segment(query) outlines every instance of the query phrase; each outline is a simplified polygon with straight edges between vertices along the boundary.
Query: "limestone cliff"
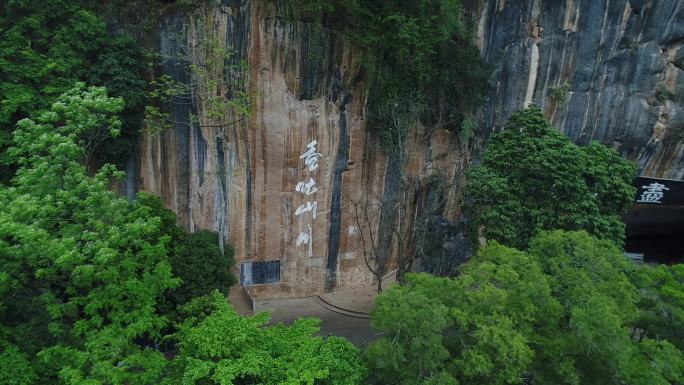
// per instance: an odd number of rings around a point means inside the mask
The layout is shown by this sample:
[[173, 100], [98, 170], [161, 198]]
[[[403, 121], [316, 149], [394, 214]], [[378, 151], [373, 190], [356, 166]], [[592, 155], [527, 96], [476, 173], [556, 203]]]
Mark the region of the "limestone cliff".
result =
[[[135, 17], [109, 14], [113, 28], [125, 29], [150, 48], [157, 49], [167, 58], [160, 70], [183, 82], [191, 81], [193, 76], [172, 60], [180, 51], [192, 53], [200, 36], [214, 36], [235, 52], [235, 60], [246, 59], [249, 64], [249, 89], [252, 99], [250, 118], [221, 128], [198, 99], [174, 108], [173, 114], [183, 122], [191, 113], [199, 118], [191, 123], [177, 123], [171, 130], [143, 136], [129, 168], [129, 190], [141, 189], [158, 193], [189, 229], [207, 228], [216, 230], [236, 247], [236, 260], [251, 270], [250, 262], [279, 261], [280, 275], [271, 284], [251, 286], [256, 296], [302, 296], [338, 288], [369, 284], [373, 278], [366, 267], [352, 201], [373, 201], [397, 188], [396, 175], [412, 180], [412, 211], [425, 192], [426, 178], [438, 174], [452, 182], [440, 214], [447, 218], [456, 218], [458, 185], [471, 158], [469, 150], [452, 134], [442, 131], [428, 132], [418, 127], [410, 134], [406, 169], [387, 159], [364, 128], [366, 88], [353, 47], [319, 27], [290, 17], [278, 1], [259, 0], [209, 1], [206, 8], [188, 9], [160, 3], [146, 11], [131, 11]], [[491, 91], [479, 114], [483, 122], [480, 139], [501, 128], [512, 111], [532, 102], [539, 104], [553, 123], [579, 144], [598, 139], [638, 162], [643, 175], [684, 179], [684, 49], [684, 6], [680, 0], [641, 1], [613, 0], [490, 0], [485, 2], [467, 1], [484, 59], [494, 67]], [[226, 120], [233, 121], [234, 111], [226, 111]], [[388, 231], [379, 226], [374, 231]]]
[[[253, 98], [249, 120], [218, 128], [197, 101], [176, 106], [173, 113], [181, 122], [191, 113], [200, 117], [194, 124], [177, 123], [172, 129], [143, 137], [129, 173], [136, 188], [157, 193], [189, 229], [208, 228], [218, 231], [235, 246], [237, 262], [281, 261], [279, 283], [251, 286], [251, 294], [258, 296], [302, 296], [338, 288], [370, 284], [373, 277], [366, 267], [351, 201], [378, 201], [388, 185], [397, 189], [395, 181], [397, 164], [388, 161], [365, 129], [364, 118], [366, 91], [352, 47], [317, 26], [284, 16], [285, 11], [272, 1], [225, 1], [199, 10], [181, 11], [173, 7], [164, 8], [154, 27], [143, 30], [114, 19], [115, 27], [131, 31], [149, 46], [160, 50], [163, 58], [174, 58], [182, 51], [192, 51], [202, 33], [222, 38], [227, 46], [249, 62], [249, 91]], [[415, 180], [415, 196], [425, 192], [421, 179], [437, 172], [445, 178], [459, 181], [469, 157], [453, 135], [443, 131], [427, 134], [416, 128], [409, 137], [408, 160], [402, 176]], [[182, 70], [173, 59], [165, 59], [162, 71], [181, 81], [190, 81], [192, 75]], [[456, 199], [449, 199], [443, 212], [453, 217], [457, 209]]]
[[533, 101], [542, 107], [546, 116], [575, 142], [582, 144], [597, 140], [616, 149], [626, 157], [638, 162], [640, 175], [684, 180], [684, 14], [684, 1], [673, 0], [491, 0], [472, 11], [478, 19], [477, 35], [483, 58], [494, 66], [495, 71], [492, 90], [482, 110], [482, 117], [488, 130], [499, 130], [513, 111]]

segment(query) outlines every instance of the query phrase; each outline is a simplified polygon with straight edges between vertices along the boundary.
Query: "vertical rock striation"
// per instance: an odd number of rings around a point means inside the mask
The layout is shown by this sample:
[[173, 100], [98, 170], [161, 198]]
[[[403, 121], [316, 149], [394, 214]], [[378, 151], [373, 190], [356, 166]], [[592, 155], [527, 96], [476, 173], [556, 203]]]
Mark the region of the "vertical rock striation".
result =
[[[166, 57], [161, 70], [179, 81], [193, 82], [193, 76], [172, 60], [179, 55], [199, 55], [200, 40], [211, 37], [233, 52], [232, 62], [248, 61], [251, 114], [247, 120], [229, 109], [221, 120], [235, 124], [220, 124], [204, 104], [201, 87], [195, 90], [190, 103], [179, 103], [172, 112], [178, 122], [171, 130], [142, 136], [130, 168], [137, 188], [157, 193], [191, 231], [201, 228], [216, 230], [235, 246], [237, 264], [280, 261], [279, 282], [250, 287], [253, 295], [262, 297], [303, 296], [340, 288], [370, 284], [373, 278], [365, 264], [352, 201], [375, 202], [397, 196], [399, 177], [414, 181], [414, 201], [426, 202], [428, 179], [433, 173], [450, 182], [441, 215], [454, 220], [458, 215], [458, 186], [471, 155], [453, 134], [440, 130], [429, 132], [418, 126], [409, 133], [405, 170], [383, 154], [365, 128], [366, 87], [354, 49], [319, 25], [291, 18], [281, 0], [222, 0], [191, 10], [167, 4], [147, 9], [155, 18], [146, 17], [143, 11], [133, 11], [136, 21], [127, 25], [117, 13], [108, 16], [114, 29], [126, 29], [147, 47], [160, 51]], [[680, 0], [637, 1], [619, 0], [468, 0], [469, 10], [476, 21], [477, 38], [484, 59], [493, 65], [492, 89], [480, 113], [487, 133], [501, 129], [512, 112], [530, 103], [538, 103], [555, 125], [580, 145], [598, 139], [638, 162], [642, 175], [684, 180], [684, 6]], [[374, 231], [383, 244], [380, 253], [391, 255], [397, 246], [389, 243], [392, 216], [385, 213]], [[461, 240], [451, 236], [447, 246], [451, 260], [461, 260]], [[456, 222], [434, 218], [428, 223], [441, 229], [459, 228]], [[230, 87], [216, 91], [230, 97]], [[231, 77], [229, 70], [219, 76]]]
[[[138, 37], [150, 47], [159, 49], [165, 59], [162, 72], [180, 81], [191, 82], [191, 75], [171, 59], [179, 54], [195, 55], [202, 37], [221, 38], [226, 48], [235, 51], [234, 60], [246, 59], [249, 64], [249, 91], [252, 97], [251, 115], [243, 122], [233, 111], [226, 111], [225, 121], [239, 121], [224, 127], [211, 117], [200, 95], [194, 95], [192, 103], [180, 104], [172, 112], [178, 122], [173, 128], [160, 133], [142, 135], [137, 153], [139, 189], [157, 193], [191, 231], [201, 228], [214, 229], [235, 246], [237, 263], [280, 261], [280, 282], [249, 287], [252, 295], [264, 297], [303, 296], [340, 288], [371, 284], [373, 277], [366, 267], [351, 200], [375, 201], [386, 194], [388, 161], [365, 129], [366, 87], [353, 48], [318, 25], [293, 19], [280, 2], [264, 1], [225, 1], [191, 11], [169, 9], [161, 14], [153, 31], [141, 31]], [[443, 131], [427, 133], [417, 127], [409, 139], [411, 149], [404, 175], [419, 179], [437, 171], [449, 178], [458, 178], [468, 157], [458, 149], [456, 137]], [[311, 148], [318, 165], [314, 170], [306, 164], [304, 155]], [[308, 183], [312, 180], [316, 183], [307, 191], [296, 191], [299, 182]], [[453, 213], [457, 209], [454, 201], [444, 209]], [[376, 227], [375, 232], [388, 233], [392, 229]], [[308, 243], [299, 242], [303, 234], [309, 237]], [[315, 210], [305, 209], [315, 202]]]
[[684, 180], [684, 49], [684, 3], [680, 0], [490, 0], [472, 12], [479, 15], [478, 38], [483, 58], [494, 66], [493, 87], [481, 112], [488, 132], [500, 130], [512, 112], [532, 102], [542, 107], [546, 116], [575, 142], [583, 144], [596, 140], [613, 147], [626, 157], [637, 162], [641, 175]]

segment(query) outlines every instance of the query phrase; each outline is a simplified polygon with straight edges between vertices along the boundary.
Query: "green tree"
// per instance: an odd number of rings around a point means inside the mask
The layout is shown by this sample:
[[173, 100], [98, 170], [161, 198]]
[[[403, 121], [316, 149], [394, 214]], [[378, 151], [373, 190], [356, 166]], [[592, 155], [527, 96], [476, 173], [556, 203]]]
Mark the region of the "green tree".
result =
[[314, 336], [319, 330], [317, 319], [299, 319], [290, 326], [281, 325], [265, 326], [270, 318], [267, 312], [251, 317], [241, 317], [228, 305], [223, 295], [216, 291], [212, 294], [195, 300], [184, 307], [187, 317], [177, 333], [179, 351], [170, 368], [165, 384], [264, 384], [268, 385], [285, 384], [326, 384], [345, 385], [360, 384], [365, 376], [364, 366], [356, 348], [344, 339], [336, 337], [323, 338]]
[[[405, 107], [400, 113], [409, 114], [414, 110], [420, 110], [418, 117], [431, 131], [439, 128], [457, 132], [462, 120], [480, 104], [486, 88], [488, 71], [480, 58], [478, 50], [472, 42], [472, 37], [467, 26], [463, 24], [464, 18], [460, 0], [432, 0], [385, 2], [359, 0], [345, 7], [355, 12], [355, 27], [348, 32], [354, 42], [365, 51], [365, 68], [369, 76], [371, 90], [369, 94], [369, 117], [368, 128], [378, 134], [384, 147], [406, 140], [403, 133], [392, 132], [394, 119], [384, 119], [382, 112], [388, 102]], [[408, 120], [416, 120], [415, 116]]]
[[103, 37], [104, 42], [98, 53], [96, 61], [88, 70], [84, 81], [89, 84], [106, 87], [111, 96], [124, 98], [125, 106], [120, 116], [122, 124], [121, 134], [115, 138], [110, 137], [97, 148], [94, 161], [98, 164], [111, 163], [121, 167], [125, 162], [127, 157], [132, 151], [142, 126], [145, 106], [147, 102], [146, 95], [147, 82], [144, 77], [146, 67], [142, 48], [131, 37], [125, 36]]
[[125, 102], [123, 113], [124, 123], [121, 136], [108, 141], [106, 146], [100, 146], [97, 160], [121, 163], [132, 146], [132, 139], [141, 122], [144, 103], [145, 82], [143, 76], [144, 67], [140, 49], [129, 37], [110, 37], [103, 21], [85, 7], [93, 2], [76, 0], [14, 0], [0, 2], [0, 161], [4, 166], [1, 170], [3, 180], [9, 180], [16, 166], [5, 152], [12, 143], [12, 133], [18, 120], [29, 117], [35, 118], [42, 112], [48, 110], [57, 97], [71, 88], [77, 80], [92, 84], [106, 86], [112, 95], [124, 97]]
[[327, 30], [335, 32], [353, 43], [362, 52], [362, 64], [369, 87], [369, 117], [368, 128], [379, 136], [383, 150], [394, 141], [402, 142], [404, 138], [387, 138], [400, 133], [393, 132], [392, 122], [384, 119], [383, 112], [387, 104], [396, 102], [404, 110], [398, 112], [407, 114], [423, 105], [427, 106], [418, 117], [428, 128], [456, 130], [461, 126], [461, 121], [479, 105], [486, 89], [489, 71], [480, 58], [479, 51], [472, 41], [472, 26], [468, 25], [460, 0], [379, 1], [373, 0], [305, 0], [290, 2], [295, 15], [302, 18], [322, 22]]
[[[218, 128], [220, 133], [229, 127], [245, 120], [250, 115], [250, 95], [247, 90], [249, 70], [246, 61], [242, 60], [236, 63], [233, 51], [224, 47], [221, 40], [208, 38], [202, 35], [194, 47], [196, 51], [191, 54], [184, 51], [180, 54], [166, 59], [174, 60], [192, 76], [187, 84], [168, 75], [162, 75], [150, 82], [151, 88], [148, 96], [152, 104], [145, 106], [145, 130], [151, 133], [163, 131], [178, 123], [192, 125], [200, 127], [204, 126]], [[186, 105], [191, 98], [202, 108], [204, 118], [211, 122], [204, 121], [197, 115], [192, 114], [180, 120], [170, 112], [176, 107]], [[223, 87], [231, 90], [226, 94], [222, 94]], [[185, 36], [180, 35], [175, 38], [180, 40]]]
[[620, 245], [624, 239], [624, 225], [619, 217], [631, 206], [635, 192], [631, 184], [636, 174], [636, 168], [616, 152], [594, 141], [588, 147], [579, 147], [550, 125], [538, 107], [532, 106], [514, 114], [509, 120], [504, 131], [493, 135], [484, 151], [482, 162], [470, 171], [464, 197], [464, 206], [472, 221], [473, 233], [482, 225], [484, 236], [510, 246], [525, 249], [534, 235], [541, 230], [561, 229], [570, 230], [585, 230], [600, 238], [609, 239]]
[[9, 343], [4, 338], [0, 344], [0, 368], [4, 368], [0, 372], [0, 383], [10, 385], [30, 385], [35, 383], [36, 379], [36, 375], [29, 359], [18, 347]]
[[479, 252], [458, 279], [438, 278], [423, 274], [407, 274], [407, 285], [391, 287], [376, 300], [376, 307], [373, 313], [373, 326], [386, 335], [369, 347], [369, 370], [383, 383], [416, 384], [499, 384], [518, 383], [533, 359], [533, 349], [526, 343], [534, 319], [544, 321], [543, 313], [559, 308], [558, 304], [550, 297], [550, 290], [541, 269], [529, 255], [497, 244], [491, 244]]
[[[80, 84], [59, 98], [49, 111], [42, 114], [35, 120], [22, 119], [14, 135], [15, 145], [9, 152], [19, 167], [10, 186], [0, 187], [0, 332], [0, 342], [4, 348], [0, 360], [32, 365], [22, 373], [26, 378], [16, 377], [17, 382], [80, 384], [137, 384], [156, 383], [164, 365], [164, 357], [151, 346], [161, 338], [169, 320], [157, 311], [157, 304], [166, 291], [179, 285], [178, 279], [173, 278], [167, 256], [169, 239], [161, 227], [161, 221], [108, 189], [111, 178], [121, 175], [108, 165], [91, 177], [81, 162], [86, 151], [78, 144], [82, 135], [106, 127], [115, 135], [120, 126], [116, 116], [124, 107], [123, 100], [108, 97], [104, 88], [88, 88]], [[15, 369], [3, 366], [3, 371]]]
[[195, 233], [189, 233], [177, 224], [177, 218], [174, 212], [164, 207], [163, 203], [159, 197], [142, 191], [137, 197], [136, 205], [147, 211], [146, 215], [152, 217], [159, 217], [161, 221], [161, 227], [166, 235], [170, 237], [169, 246], [169, 259], [174, 277], [181, 278], [181, 285], [167, 293], [168, 302], [164, 306], [165, 312], [173, 312], [175, 308], [186, 303], [193, 298], [212, 293], [215, 289], [227, 296], [230, 288], [236, 283], [236, 278], [232, 272], [234, 265], [234, 250], [230, 244], [226, 244], [223, 251], [219, 248], [218, 233], [206, 230], [201, 230]]
[[207, 230], [201, 230], [194, 233], [186, 234], [176, 247], [170, 259], [174, 274], [182, 280], [182, 284], [174, 293], [174, 302], [182, 304], [195, 297], [208, 294], [215, 289], [227, 296], [230, 288], [236, 283], [236, 279], [232, 272], [234, 264], [233, 256], [234, 250], [230, 244], [225, 245], [223, 252], [219, 247], [218, 234]]
[[527, 253], [491, 242], [466, 264], [457, 278], [438, 278], [426, 275], [409, 275], [407, 285], [392, 287], [378, 298], [372, 324], [384, 335], [368, 349], [369, 369], [383, 383], [416, 384], [574, 384], [680, 384], [684, 382], [684, 354], [670, 342], [657, 335], [643, 335], [637, 322], [639, 291], [632, 283], [634, 268], [610, 241], [596, 239], [583, 232], [541, 232], [533, 240]]
[[638, 304], [640, 311], [637, 322], [638, 327], [649, 337], [659, 339], [666, 339], [672, 343], [679, 349], [684, 351], [684, 265], [679, 264], [671, 266], [662, 265], [655, 267], [646, 265], [639, 268], [633, 278], [634, 283], [639, 289], [639, 299]]

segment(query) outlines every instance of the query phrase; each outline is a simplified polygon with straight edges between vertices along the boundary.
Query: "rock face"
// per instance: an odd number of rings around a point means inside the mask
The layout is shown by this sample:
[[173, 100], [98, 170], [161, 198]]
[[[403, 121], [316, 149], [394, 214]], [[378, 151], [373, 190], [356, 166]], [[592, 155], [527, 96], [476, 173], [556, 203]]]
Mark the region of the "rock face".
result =
[[[220, 118], [211, 115], [201, 97], [201, 87], [190, 103], [176, 105], [172, 112], [179, 124], [161, 133], [144, 135], [129, 169], [129, 191], [140, 189], [157, 193], [191, 231], [201, 228], [214, 229], [235, 246], [240, 279], [256, 297], [304, 296], [340, 288], [371, 284], [373, 277], [365, 263], [362, 233], [386, 240], [393, 230], [382, 216], [366, 230], [359, 228], [354, 203], [365, 202], [367, 208], [403, 188], [397, 179], [409, 180], [409, 218], [418, 217], [431, 180], [438, 176], [449, 182], [438, 213], [431, 213], [430, 222], [441, 229], [457, 229], [457, 197], [462, 176], [471, 158], [468, 146], [458, 143], [456, 136], [443, 131], [427, 132], [419, 126], [409, 134], [406, 163], [388, 160], [365, 129], [366, 88], [353, 47], [314, 24], [297, 21], [279, 1], [270, 0], [210, 1], [210, 7], [190, 11], [168, 4], [155, 11], [158, 17], [146, 20], [145, 29], [116, 15], [109, 15], [113, 28], [125, 29], [149, 47], [160, 51], [165, 59], [161, 71], [183, 82], [194, 80], [173, 58], [183, 53], [192, 55], [202, 37], [212, 37], [234, 52], [234, 59], [248, 61], [251, 116], [243, 121], [230, 109]], [[610, 0], [491, 0], [468, 7], [476, 22], [477, 37], [485, 60], [495, 68], [491, 91], [481, 111], [482, 137], [501, 128], [512, 111], [532, 102], [539, 104], [553, 123], [579, 144], [598, 139], [638, 162], [643, 175], [684, 179], [684, 48], [684, 4], [679, 0], [644, 1]], [[462, 238], [452, 234], [444, 239], [445, 260], [461, 260]], [[384, 243], [382, 254], [396, 254], [397, 245]], [[402, 246], [410, 247], [410, 235]], [[390, 259], [389, 272], [397, 262]], [[238, 122], [223, 126], [219, 121]]]
[[676, 0], [492, 0], [472, 11], [478, 18], [477, 35], [483, 58], [494, 66], [495, 71], [493, 88], [482, 110], [482, 115], [487, 131], [500, 130], [512, 112], [530, 103], [538, 104], [552, 123], [580, 145], [596, 140], [614, 148], [626, 157], [637, 162], [640, 175], [684, 180], [684, 2]]
[[[257, 297], [303, 296], [341, 288], [372, 284], [373, 277], [366, 265], [353, 202], [364, 202], [375, 218], [370, 229], [374, 237], [385, 238], [393, 229], [383, 225], [376, 203], [397, 188], [396, 175], [413, 180], [411, 200], [416, 200], [425, 190], [423, 181], [431, 175], [458, 181], [470, 157], [459, 145], [455, 136], [442, 131], [427, 134], [420, 128], [410, 134], [405, 167], [388, 160], [365, 130], [364, 118], [366, 87], [359, 73], [358, 59], [349, 45], [326, 33], [318, 26], [283, 16], [286, 11], [273, 1], [225, 2], [193, 12], [174, 11], [170, 8], [163, 12], [152, 30], [132, 32], [151, 47], [160, 50], [164, 60], [162, 71], [180, 81], [191, 82], [193, 77], [172, 59], [195, 48], [202, 36], [220, 37], [228, 49], [234, 50], [236, 59], [246, 59], [249, 64], [249, 91], [252, 96], [251, 114], [246, 121], [222, 127], [208, 113], [199, 96], [190, 103], [180, 103], [171, 111], [178, 122], [188, 121], [189, 113], [199, 117], [192, 124], [176, 123], [172, 129], [142, 137], [137, 154], [134, 183], [140, 189], [157, 193], [191, 231], [204, 227], [217, 231], [233, 244], [242, 284], [268, 283], [250, 286], [250, 293]], [[444, 192], [447, 204], [440, 210], [445, 215], [456, 216], [455, 188]], [[226, 121], [233, 121], [234, 111], [226, 111]], [[390, 243], [384, 253], [391, 253], [397, 246]], [[130, 30], [130, 26], [115, 22], [116, 27]], [[386, 273], [394, 268], [391, 260]], [[157, 39], [149, 39], [153, 30]]]

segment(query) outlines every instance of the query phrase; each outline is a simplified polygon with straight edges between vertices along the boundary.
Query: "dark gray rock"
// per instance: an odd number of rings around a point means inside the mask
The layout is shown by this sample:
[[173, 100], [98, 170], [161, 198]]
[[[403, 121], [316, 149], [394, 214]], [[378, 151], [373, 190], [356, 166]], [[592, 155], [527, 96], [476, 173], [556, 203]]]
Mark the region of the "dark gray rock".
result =
[[[541, 0], [490, 0], [472, 13], [482, 15], [478, 36], [484, 60], [494, 66], [492, 88], [481, 111], [486, 134], [502, 129], [509, 115], [531, 102], [538, 104], [552, 123], [578, 144], [586, 144], [592, 140], [602, 141], [637, 163], [641, 175], [684, 180], [684, 145], [682, 132], [684, 112], [684, 4], [681, 0], [575, 0], [571, 1]], [[550, 98], [550, 90], [564, 86], [568, 89], [565, 103]]]
[[427, 220], [427, 229], [426, 233], [430, 237], [429, 242], [425, 242], [426, 246], [417, 260], [415, 266], [415, 270], [425, 272], [439, 276], [454, 276], [458, 274], [458, 267], [473, 255], [473, 250], [470, 243], [466, 237], [465, 224], [464, 220], [460, 219], [455, 221], [438, 215], [435, 215]]

